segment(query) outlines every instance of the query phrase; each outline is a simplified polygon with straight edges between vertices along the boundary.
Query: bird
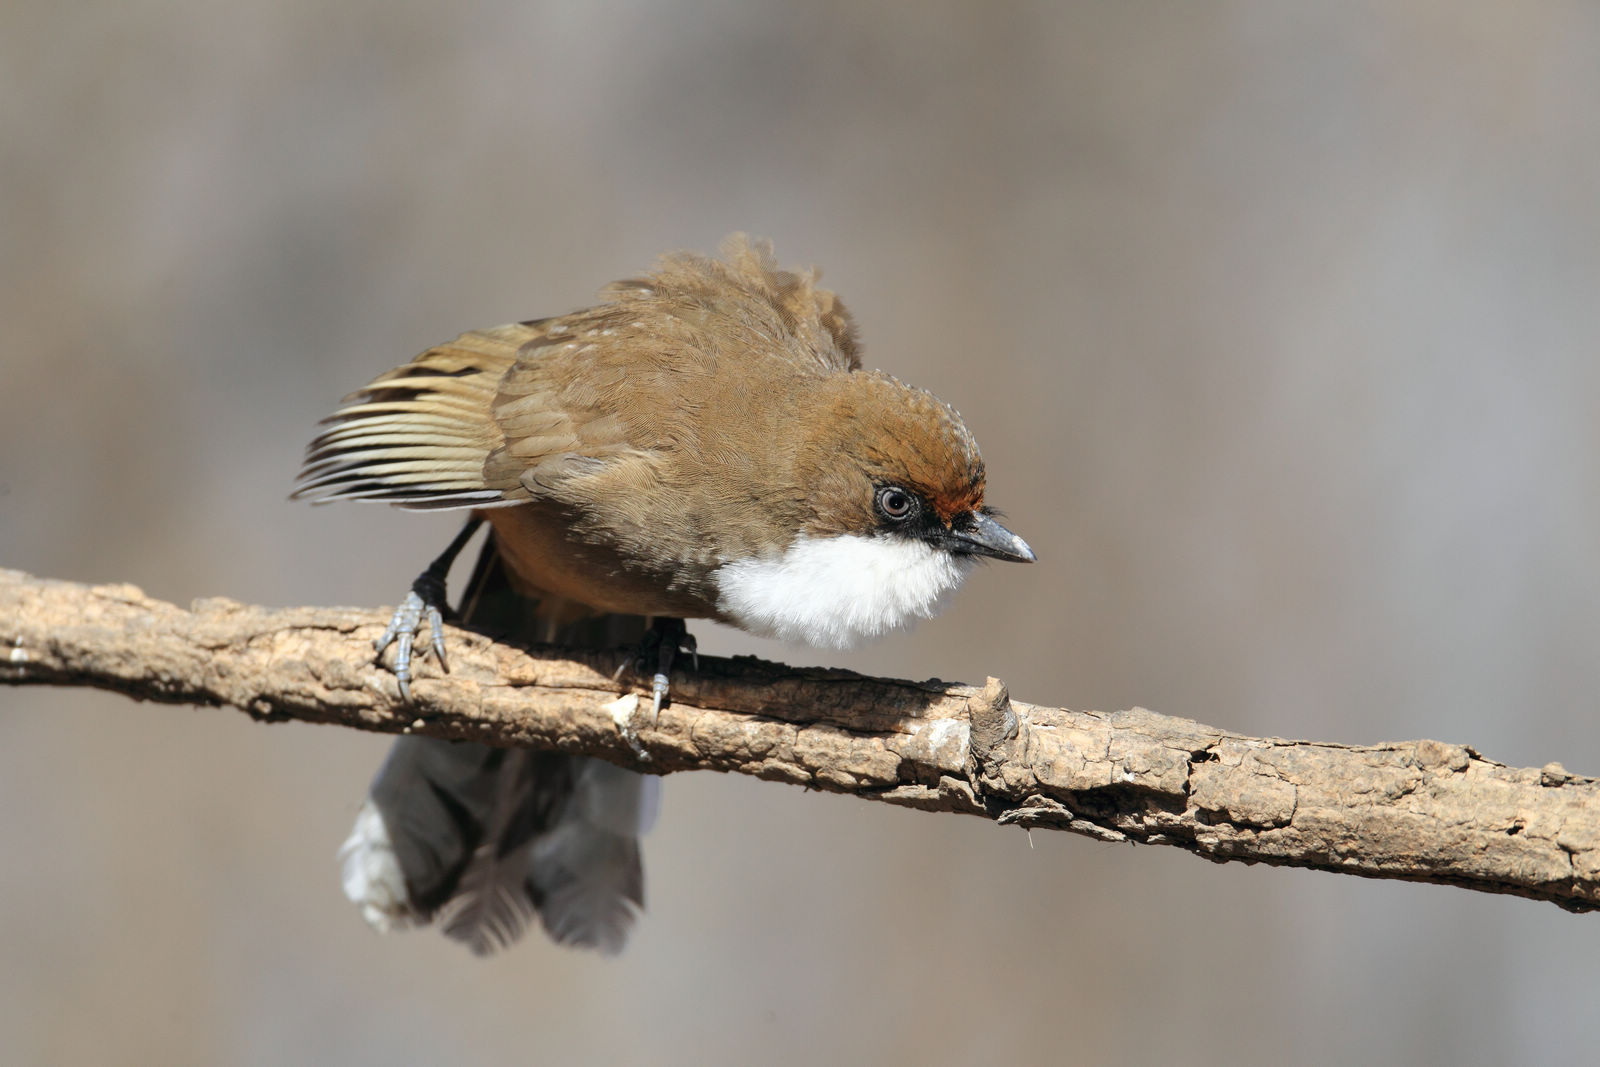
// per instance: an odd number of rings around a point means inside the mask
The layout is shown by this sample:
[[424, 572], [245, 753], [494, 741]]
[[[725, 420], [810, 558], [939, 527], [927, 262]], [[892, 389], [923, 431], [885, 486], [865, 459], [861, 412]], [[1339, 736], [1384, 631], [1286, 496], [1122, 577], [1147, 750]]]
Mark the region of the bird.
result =
[[[975, 440], [954, 407], [881, 371], [863, 369], [855, 319], [815, 272], [780, 269], [771, 244], [735, 233], [714, 257], [684, 252], [663, 255], [652, 270], [606, 287], [598, 304], [569, 314], [462, 333], [349, 394], [310, 444], [292, 496], [316, 503], [350, 500], [468, 513], [461, 534], [417, 579], [376, 644], [379, 656], [393, 643], [398, 691], [408, 700], [416, 662], [430, 653], [445, 667], [446, 573], [481, 523], [491, 528], [458, 613], [463, 622], [574, 645], [639, 641], [653, 666], [653, 710], [669, 699], [669, 675], [682, 652], [695, 650], [683, 620], [710, 619], [758, 635], [819, 648], [846, 649], [935, 615], [980, 560], [1033, 562], [1036, 556], [985, 501], [986, 469]], [[535, 914], [556, 942], [620, 953], [644, 898], [638, 843], [659, 806], [659, 780], [588, 758], [402, 736], [376, 777], [341, 853], [344, 891], [380, 931], [440, 920], [446, 932], [482, 954], [515, 941]]]

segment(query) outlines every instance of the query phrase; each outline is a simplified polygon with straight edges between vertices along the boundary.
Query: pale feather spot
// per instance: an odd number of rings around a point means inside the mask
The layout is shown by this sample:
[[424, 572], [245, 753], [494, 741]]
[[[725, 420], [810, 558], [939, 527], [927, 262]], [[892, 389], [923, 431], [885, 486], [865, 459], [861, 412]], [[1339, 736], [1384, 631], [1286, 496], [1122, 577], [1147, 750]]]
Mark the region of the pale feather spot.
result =
[[404, 876], [395, 855], [386, 824], [376, 806], [369, 800], [362, 807], [349, 837], [340, 848], [339, 857], [342, 867], [342, 887], [348, 899], [358, 906], [365, 921], [379, 932], [386, 933], [414, 925], [415, 915], [408, 897]]
[[629, 693], [604, 706], [604, 710], [608, 711], [619, 729], [623, 731], [629, 730], [633, 719], [638, 709], [639, 699], [637, 694]]
[[719, 609], [744, 629], [755, 634], [827, 648], [844, 649], [939, 612], [974, 564], [917, 540], [888, 535], [867, 536], [848, 534], [822, 538], [801, 537], [776, 558], [737, 560], [723, 565], [716, 573], [719, 590]]

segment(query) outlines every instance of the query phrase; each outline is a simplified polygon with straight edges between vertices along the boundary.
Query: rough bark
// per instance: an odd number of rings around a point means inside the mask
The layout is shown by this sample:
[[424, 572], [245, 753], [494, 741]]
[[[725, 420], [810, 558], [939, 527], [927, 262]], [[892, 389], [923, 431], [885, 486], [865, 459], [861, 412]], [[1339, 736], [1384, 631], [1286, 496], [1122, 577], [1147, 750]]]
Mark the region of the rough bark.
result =
[[1138, 708], [1106, 714], [1013, 702], [997, 679], [984, 687], [870, 678], [838, 670], [796, 669], [752, 659], [701, 658], [698, 670], [673, 677], [673, 703], [652, 723], [645, 685], [629, 671], [613, 680], [628, 653], [515, 647], [460, 628], [449, 631], [450, 673], [425, 659], [409, 705], [400, 701], [393, 677], [373, 660], [371, 643], [387, 616], [375, 610], [298, 608], [270, 610], [221, 599], [198, 600], [188, 610], [147, 597], [131, 585], [88, 586], [0, 570], [0, 683], [93, 686], [166, 703], [237, 707], [264, 721], [297, 720], [590, 754], [657, 774], [685, 770], [732, 771], [926, 810], [973, 813], [1006, 825], [1073, 830], [1103, 840], [1177, 846], [1214, 861], [1256, 862], [1453, 885], [1550, 901], [1575, 912], [1600, 909], [1600, 785], [1558, 766], [1519, 770], [1488, 760], [1469, 747], [1425, 740], [1362, 747], [1244, 736]]

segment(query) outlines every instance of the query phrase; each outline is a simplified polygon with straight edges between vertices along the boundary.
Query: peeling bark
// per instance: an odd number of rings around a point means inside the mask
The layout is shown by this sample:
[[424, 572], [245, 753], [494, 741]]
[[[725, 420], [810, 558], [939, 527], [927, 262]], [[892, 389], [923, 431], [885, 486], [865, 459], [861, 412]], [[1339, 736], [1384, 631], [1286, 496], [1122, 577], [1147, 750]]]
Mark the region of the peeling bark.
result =
[[725, 770], [932, 811], [965, 812], [1006, 824], [1071, 830], [1103, 840], [1177, 846], [1215, 861], [1257, 862], [1452, 885], [1547, 900], [1574, 912], [1600, 909], [1600, 785], [1551, 763], [1542, 769], [1507, 768], [1466, 747], [1427, 740], [1362, 747], [1244, 736], [1137, 708], [1110, 714], [1013, 702], [997, 679], [983, 687], [870, 678], [838, 670], [796, 669], [747, 658], [701, 658], [699, 670], [673, 678], [673, 703], [650, 722], [646, 679], [612, 678], [629, 653], [515, 647], [471, 631], [451, 629], [449, 675], [424, 660], [409, 705], [400, 702], [393, 676], [372, 660], [371, 643], [388, 617], [376, 611], [301, 608], [270, 610], [221, 599], [198, 600], [188, 610], [146, 597], [132, 585], [88, 586], [0, 570], [0, 684], [89, 685], [166, 703], [237, 707], [264, 721], [295, 720], [588, 754], [648, 772]]

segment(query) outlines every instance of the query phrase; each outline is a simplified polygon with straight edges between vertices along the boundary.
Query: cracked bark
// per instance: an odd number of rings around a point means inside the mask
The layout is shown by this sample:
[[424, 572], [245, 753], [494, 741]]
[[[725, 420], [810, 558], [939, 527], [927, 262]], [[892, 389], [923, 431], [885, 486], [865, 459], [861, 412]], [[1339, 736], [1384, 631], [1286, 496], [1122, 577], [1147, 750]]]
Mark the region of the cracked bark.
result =
[[612, 678], [628, 654], [503, 645], [482, 634], [451, 628], [449, 675], [424, 660], [409, 705], [400, 702], [393, 677], [372, 661], [371, 644], [388, 614], [356, 609], [265, 609], [221, 599], [198, 600], [187, 610], [145, 596], [131, 585], [88, 586], [0, 570], [0, 684], [88, 685], [165, 703], [237, 707], [264, 721], [296, 720], [588, 754], [650, 772], [725, 770], [922, 809], [983, 815], [1001, 824], [1072, 830], [1101, 840], [1175, 846], [1212, 860], [1256, 862], [1451, 885], [1546, 900], [1572, 911], [1600, 909], [1600, 783], [1550, 764], [1541, 769], [1511, 769], [1467, 747], [1426, 740], [1361, 747], [1244, 736], [1137, 708], [1111, 714], [1014, 702], [995, 678], [984, 687], [870, 678], [838, 670], [797, 669], [756, 660], [702, 657], [699, 671], [674, 676], [672, 704], [650, 723], [646, 679]]

